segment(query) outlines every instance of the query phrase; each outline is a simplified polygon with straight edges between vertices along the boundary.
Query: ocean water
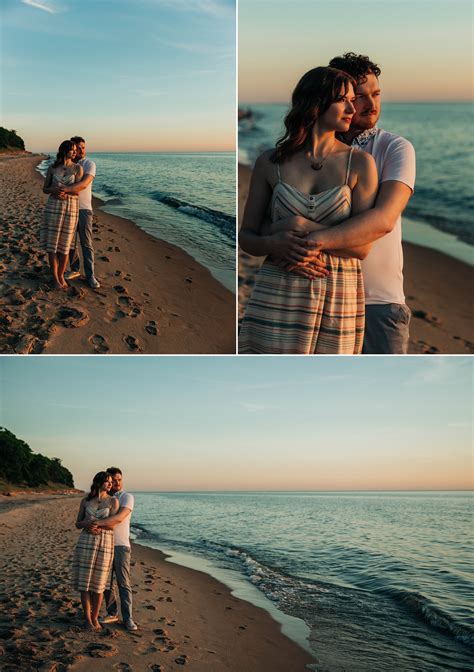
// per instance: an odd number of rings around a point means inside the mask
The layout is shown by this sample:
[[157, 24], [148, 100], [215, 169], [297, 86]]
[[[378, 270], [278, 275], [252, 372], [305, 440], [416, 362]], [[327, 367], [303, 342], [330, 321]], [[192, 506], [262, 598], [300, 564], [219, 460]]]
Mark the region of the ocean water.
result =
[[[196, 153], [182, 154], [160, 153], [91, 153], [87, 156], [97, 163], [97, 174], [93, 186], [93, 193], [105, 202], [103, 210], [130, 219], [150, 234], [180, 247], [211, 271], [214, 277], [235, 293], [235, 155], [231, 153]], [[49, 162], [45, 162], [39, 168], [44, 175]]]
[[191, 566], [214, 567], [237, 577], [264, 595], [282, 612], [305, 622], [309, 629], [309, 645], [317, 661], [313, 668], [318, 672], [345, 670], [410, 671], [471, 670], [474, 662], [474, 612], [472, 601], [474, 583], [472, 533], [474, 498], [472, 493], [438, 492], [323, 493], [297, 492], [296, 493], [137, 493], [132, 528], [138, 542], [195, 559]]
[[[474, 126], [473, 107], [471, 103], [385, 103], [382, 107], [382, 114], [378, 124], [382, 128], [405, 137], [414, 145], [417, 158], [417, 173], [415, 191], [404, 214], [404, 239], [438, 249], [470, 263], [474, 263], [474, 228], [472, 214], [474, 203], [474, 136], [472, 130]], [[261, 152], [274, 146], [284, 129], [283, 120], [287, 110], [286, 104], [270, 105], [250, 105], [253, 115], [253, 119], [244, 119], [239, 124], [239, 161], [251, 166]], [[452, 237], [453, 241], [434, 233], [430, 237], [430, 229], [444, 232]]]

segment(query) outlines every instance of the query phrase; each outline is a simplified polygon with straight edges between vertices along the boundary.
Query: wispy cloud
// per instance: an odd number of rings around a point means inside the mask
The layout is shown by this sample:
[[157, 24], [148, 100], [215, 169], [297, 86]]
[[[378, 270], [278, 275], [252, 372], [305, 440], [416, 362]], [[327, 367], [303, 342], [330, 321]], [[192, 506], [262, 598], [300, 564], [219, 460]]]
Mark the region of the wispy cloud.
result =
[[235, 15], [235, 3], [231, 0], [159, 0], [159, 4], [167, 6], [179, 11], [192, 12], [206, 15], [213, 18], [226, 18]]
[[49, 13], [54, 14], [58, 13], [57, 9], [45, 0], [21, 0], [22, 3], [35, 8], [45, 11]]

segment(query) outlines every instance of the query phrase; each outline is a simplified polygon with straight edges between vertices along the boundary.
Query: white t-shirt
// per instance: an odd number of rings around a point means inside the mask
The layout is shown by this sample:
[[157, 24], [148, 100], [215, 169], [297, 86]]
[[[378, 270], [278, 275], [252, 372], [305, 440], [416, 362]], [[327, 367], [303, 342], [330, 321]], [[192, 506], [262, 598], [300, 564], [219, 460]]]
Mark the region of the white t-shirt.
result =
[[[79, 198], [79, 210], [92, 210], [92, 181], [86, 188], [79, 192], [78, 196]], [[92, 161], [86, 157], [76, 162], [83, 168], [84, 176], [89, 175], [93, 175], [95, 178], [96, 172], [96, 164]]]
[[[385, 304], [392, 303], [405, 304], [403, 285], [403, 261], [401, 215], [391, 232], [374, 242], [371, 250], [367, 257], [362, 262], [362, 269], [365, 291], [365, 304]], [[377, 129], [375, 133], [361, 149], [371, 154], [375, 160], [380, 184], [387, 181], [396, 181], [404, 183], [414, 191], [416, 167], [415, 152], [411, 143], [402, 137], [392, 134], [381, 129]]]
[[[113, 528], [114, 534], [114, 546], [123, 546], [130, 547], [130, 528], [131, 512], [124, 520]], [[113, 495], [119, 500], [119, 508], [125, 507], [133, 511], [134, 505], [134, 499], [133, 495], [122, 490]]]

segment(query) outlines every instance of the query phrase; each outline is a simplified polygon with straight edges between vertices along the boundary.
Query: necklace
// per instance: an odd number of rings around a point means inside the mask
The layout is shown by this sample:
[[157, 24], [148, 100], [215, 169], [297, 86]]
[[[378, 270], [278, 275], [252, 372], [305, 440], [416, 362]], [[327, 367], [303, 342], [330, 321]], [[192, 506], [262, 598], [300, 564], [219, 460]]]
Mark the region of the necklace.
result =
[[310, 156], [310, 164], [312, 169], [316, 171], [318, 171], [322, 169], [324, 163], [328, 157], [332, 152], [335, 143], [335, 139], [334, 139], [330, 150], [321, 160], [317, 161], [313, 153]]

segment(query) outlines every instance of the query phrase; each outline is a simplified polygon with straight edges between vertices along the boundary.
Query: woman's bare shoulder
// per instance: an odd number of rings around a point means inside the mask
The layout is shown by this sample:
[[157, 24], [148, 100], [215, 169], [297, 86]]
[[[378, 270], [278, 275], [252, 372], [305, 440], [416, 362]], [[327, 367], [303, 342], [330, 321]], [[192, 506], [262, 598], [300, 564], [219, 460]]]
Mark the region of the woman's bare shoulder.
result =
[[371, 154], [362, 150], [355, 148], [352, 155], [352, 164], [355, 169], [366, 170], [376, 166], [375, 161]]

